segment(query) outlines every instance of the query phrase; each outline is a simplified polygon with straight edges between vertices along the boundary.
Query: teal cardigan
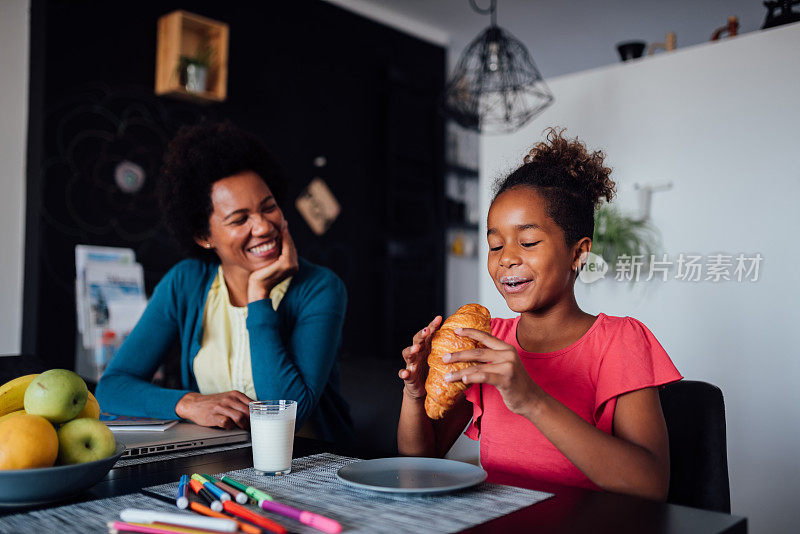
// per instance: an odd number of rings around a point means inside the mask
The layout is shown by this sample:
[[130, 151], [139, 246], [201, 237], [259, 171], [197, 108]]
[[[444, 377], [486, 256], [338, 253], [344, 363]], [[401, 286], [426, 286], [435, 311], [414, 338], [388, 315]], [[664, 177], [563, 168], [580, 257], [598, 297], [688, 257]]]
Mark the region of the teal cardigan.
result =
[[[249, 334], [253, 382], [258, 399], [286, 399], [298, 401], [296, 430], [309, 419], [319, 439], [346, 443], [352, 440], [352, 423], [347, 405], [339, 391], [338, 357], [346, 306], [346, 292], [343, 282], [330, 270], [299, 258], [299, 269], [276, 311], [269, 298], [249, 303], [246, 324]], [[104, 412], [176, 420], [175, 406], [186, 393], [199, 391], [193, 371], [193, 361], [201, 346], [203, 316], [206, 297], [218, 270], [218, 264], [188, 258], [174, 266], [158, 284], [140, 320], [120, 348], [97, 385], [96, 396]], [[163, 388], [149, 382], [153, 375], [178, 340], [180, 344], [181, 390]]]

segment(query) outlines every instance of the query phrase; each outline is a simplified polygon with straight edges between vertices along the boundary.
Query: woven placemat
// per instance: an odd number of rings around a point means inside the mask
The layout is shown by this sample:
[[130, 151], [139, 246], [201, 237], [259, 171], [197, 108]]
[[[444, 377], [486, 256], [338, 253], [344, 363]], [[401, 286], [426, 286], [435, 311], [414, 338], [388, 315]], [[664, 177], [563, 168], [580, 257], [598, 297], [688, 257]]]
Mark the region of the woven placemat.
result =
[[178, 511], [177, 507], [139, 493], [39, 510], [0, 517], [0, 533], [44, 533], [48, 532], [61, 534], [70, 533], [104, 533], [108, 530], [106, 524], [111, 521], [119, 520], [120, 511], [127, 508], [135, 508], [174, 512]]
[[[359, 459], [324, 453], [293, 460], [291, 474], [283, 476], [261, 476], [251, 468], [224, 473], [239, 481], [260, 489], [273, 496], [276, 501], [333, 518], [342, 524], [344, 532], [385, 533], [412, 532], [416, 534], [437, 534], [455, 532], [487, 521], [549, 498], [552, 494], [502, 485], [483, 483], [474, 487], [450, 493], [419, 495], [381, 493], [357, 488], [343, 483], [335, 476], [338, 469]], [[284, 517], [268, 513], [250, 504], [251, 509], [260, 511], [295, 532], [306, 534], [320, 534], [316, 530]], [[175, 497], [178, 482], [146, 488], [151, 491], [169, 497]]]
[[159, 454], [149, 455], [136, 458], [122, 458], [114, 464], [114, 468], [129, 466], [174, 459], [178, 458], [231, 450], [249, 447], [251, 444], [248, 440], [247, 442], [203, 448], [184, 450]]
[[[283, 476], [269, 477], [258, 474], [251, 468], [224, 473], [242, 482], [264, 490], [280, 502], [331, 517], [342, 524], [343, 532], [436, 534], [455, 532], [487, 521], [549, 498], [552, 494], [506, 486], [484, 483], [472, 488], [450, 493], [427, 495], [386, 494], [362, 490], [342, 483], [335, 475], [338, 468], [359, 460], [326, 453], [293, 460], [291, 474]], [[0, 517], [0, 533], [40, 532], [78, 533], [107, 532], [106, 523], [119, 519], [119, 512], [126, 508], [138, 508], [191, 514], [152, 497], [137, 493], [121, 496]], [[260, 511], [283, 525], [291, 532], [314, 534], [320, 533], [293, 520], [265, 512], [250, 504], [250, 509]], [[177, 482], [146, 489], [173, 499], [177, 490]]]

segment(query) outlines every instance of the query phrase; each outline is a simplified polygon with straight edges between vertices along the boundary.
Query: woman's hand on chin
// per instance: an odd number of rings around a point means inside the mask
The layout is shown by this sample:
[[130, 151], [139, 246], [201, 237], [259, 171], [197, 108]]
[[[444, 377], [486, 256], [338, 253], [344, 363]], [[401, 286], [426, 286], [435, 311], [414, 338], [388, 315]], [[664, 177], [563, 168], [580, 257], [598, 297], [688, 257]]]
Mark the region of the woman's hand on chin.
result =
[[191, 421], [199, 425], [210, 427], [214, 426], [229, 429], [237, 428], [249, 429], [249, 403], [251, 399], [239, 391], [230, 391], [222, 393], [206, 395], [198, 393], [188, 393], [182, 397], [175, 407], [176, 414], [180, 417]]
[[248, 303], [250, 303], [267, 298], [272, 289], [283, 280], [295, 274], [298, 270], [298, 259], [296, 249], [288, 229], [288, 222], [284, 220], [281, 232], [281, 253], [277, 260], [269, 265], [250, 274], [248, 285]]

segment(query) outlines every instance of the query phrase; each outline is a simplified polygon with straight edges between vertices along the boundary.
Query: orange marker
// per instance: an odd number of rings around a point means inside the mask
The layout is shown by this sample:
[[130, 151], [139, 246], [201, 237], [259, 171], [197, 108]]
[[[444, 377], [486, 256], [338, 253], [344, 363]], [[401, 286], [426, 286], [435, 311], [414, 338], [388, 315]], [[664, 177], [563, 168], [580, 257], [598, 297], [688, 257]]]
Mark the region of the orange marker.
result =
[[228, 512], [232, 514], [255, 524], [261, 527], [277, 534], [286, 534], [286, 529], [281, 525], [273, 521], [262, 515], [255, 513], [240, 505], [232, 501], [225, 501], [223, 504], [224, 509]]
[[[220, 518], [231, 519], [230, 516], [212, 510], [206, 506], [193, 501], [189, 503], [189, 507], [196, 512], [207, 516]], [[237, 521], [240, 530], [248, 534], [261, 534], [262, 532], [259, 528], [243, 522]]]

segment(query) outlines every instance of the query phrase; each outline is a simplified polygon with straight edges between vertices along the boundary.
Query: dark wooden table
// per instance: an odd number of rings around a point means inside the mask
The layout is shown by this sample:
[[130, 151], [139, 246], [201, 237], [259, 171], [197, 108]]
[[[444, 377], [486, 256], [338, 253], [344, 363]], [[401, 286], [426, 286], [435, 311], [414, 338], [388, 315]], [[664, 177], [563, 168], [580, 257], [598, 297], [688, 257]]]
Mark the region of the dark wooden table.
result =
[[[681, 534], [692, 533], [747, 533], [747, 522], [745, 518], [675, 505], [661, 503], [623, 495], [597, 492], [577, 488], [542, 484], [539, 489], [553, 493], [554, 497], [507, 515], [466, 530], [470, 533], [512, 533], [521, 532], [552, 533], [669, 533]], [[113, 469], [99, 484], [67, 501], [58, 502], [55, 506], [137, 492], [144, 487], [177, 481], [181, 474], [196, 472], [216, 473], [253, 466], [250, 447], [230, 451], [210, 453]], [[322, 442], [296, 437], [294, 448], [294, 458], [323, 452], [346, 453]], [[5, 509], [0, 511], [1, 515], [20, 511]]]

